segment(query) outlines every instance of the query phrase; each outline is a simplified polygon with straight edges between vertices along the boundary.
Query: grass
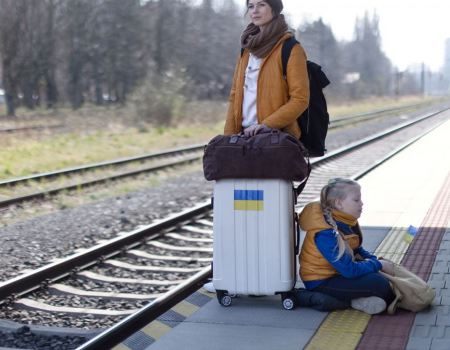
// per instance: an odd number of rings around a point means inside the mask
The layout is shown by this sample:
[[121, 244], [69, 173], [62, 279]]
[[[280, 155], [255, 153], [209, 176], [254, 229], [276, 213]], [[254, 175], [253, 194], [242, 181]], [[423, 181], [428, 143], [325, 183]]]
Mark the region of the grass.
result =
[[25, 141], [18, 138], [10, 142], [7, 147], [3, 147], [0, 153], [0, 180], [18, 177], [79, 165], [92, 163], [129, 156], [188, 145], [205, 142], [221, 132], [223, 126], [219, 123], [215, 126], [206, 127], [201, 125], [180, 128], [154, 129], [143, 132], [133, 128], [124, 130], [119, 133], [98, 131], [88, 135], [74, 132], [66, 135], [59, 135], [43, 140], [35, 140]]
[[[31, 111], [18, 109], [16, 121], [4, 117], [5, 106], [0, 104], [0, 126], [18, 126], [62, 122], [71, 126], [70, 132], [61, 134], [53, 132], [35, 132], [28, 134], [18, 134], [0, 135], [0, 181], [13, 178], [75, 166], [109, 160], [167, 149], [206, 142], [216, 135], [222, 133], [226, 113], [227, 103], [209, 101], [197, 102], [187, 104], [185, 115], [174, 120], [171, 127], [156, 127], [133, 118], [134, 110], [130, 107], [112, 108], [89, 106], [76, 111], [66, 108], [50, 111], [42, 109]], [[422, 97], [409, 97], [399, 100], [384, 98], [375, 98], [355, 103], [347, 103], [329, 106], [329, 111], [332, 118], [362, 112], [423, 101]]]
[[[87, 112], [76, 111], [68, 117], [69, 111], [60, 110], [61, 118], [71, 123], [73, 131], [65, 134], [40, 134], [32, 133], [26, 138], [21, 134], [11, 134], [0, 137], [0, 181], [69, 167], [153, 152], [206, 142], [223, 131], [224, 118], [218, 118], [215, 114], [225, 115], [226, 109], [223, 103], [193, 103], [188, 110], [184, 119], [174, 121], [175, 126], [165, 127], [156, 127], [142, 122], [136, 123], [130, 116], [132, 111], [122, 108], [108, 114], [108, 109], [86, 107], [93, 113], [86, 117]], [[41, 124], [54, 123], [54, 118], [36, 111], [36, 118], [32, 118], [28, 111], [20, 109], [17, 114], [20, 124], [24, 125], [26, 120], [35, 125], [37, 117], [41, 119]], [[203, 119], [202, 123], [194, 121], [197, 115], [201, 115], [197, 120]], [[200, 114], [203, 109], [203, 115]]]

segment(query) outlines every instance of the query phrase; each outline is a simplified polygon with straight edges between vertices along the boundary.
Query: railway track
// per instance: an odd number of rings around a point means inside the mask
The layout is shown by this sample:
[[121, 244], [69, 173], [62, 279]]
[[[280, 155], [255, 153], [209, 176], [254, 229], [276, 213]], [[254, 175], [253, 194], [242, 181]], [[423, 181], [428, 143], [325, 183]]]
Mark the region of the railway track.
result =
[[3, 133], [14, 133], [26, 131], [42, 130], [47, 129], [52, 129], [63, 128], [67, 126], [64, 124], [48, 124], [46, 125], [27, 126], [23, 127], [0, 127], [0, 134]]
[[434, 102], [429, 101], [427, 102], [423, 102], [406, 105], [402, 106], [383, 109], [372, 111], [365, 113], [360, 113], [356, 114], [333, 119], [329, 127], [330, 130], [340, 128], [357, 123], [367, 122], [378, 118], [382, 118], [390, 116], [394, 114], [403, 113], [407, 111], [411, 111], [423, 108], [429, 106]]
[[[148, 154], [92, 164], [84, 166], [75, 167], [8, 180], [0, 182], [0, 191], [3, 189], [4, 194], [0, 194], [0, 208], [6, 208], [14, 204], [19, 204], [27, 201], [48, 199], [58, 194], [81, 189], [91, 186], [107, 183], [115, 180], [152, 172], [197, 161], [202, 157], [203, 144], [161, 152]], [[354, 124], [359, 124], [387, 117], [410, 110], [422, 109], [436, 102], [436, 101], [425, 102], [412, 104], [334, 119], [330, 126], [330, 130], [347, 127]], [[38, 191], [29, 193], [29, 188], [31, 183], [35, 183], [45, 188]], [[50, 185], [55, 179], [68, 178], [63, 185], [57, 186]], [[15, 194], [14, 189], [19, 186], [26, 188], [25, 193]], [[101, 177], [94, 172], [107, 170]], [[132, 167], [126, 170], [122, 168]]]
[[[30, 183], [30, 181], [45, 182], [49, 182], [63, 176], [73, 177], [80, 174], [85, 177], [86, 172], [91, 172], [90, 179], [79, 181], [73, 181], [70, 184], [5, 199], [0, 201], [0, 209], [14, 204], [21, 203], [25, 201], [44, 199], [62, 192], [81, 189], [89, 186], [101, 184], [124, 178], [157, 171], [172, 167], [190, 163], [201, 159], [204, 144], [197, 145], [160, 152], [124, 158], [111, 161], [97, 163], [84, 166], [69, 168], [61, 170], [8, 180], [0, 182], [0, 188], [10, 188]], [[107, 168], [114, 169], [111, 174], [98, 177], [93, 171]], [[135, 164], [134, 168], [125, 171], [121, 171], [120, 167]], [[144, 165], [149, 162], [157, 164]]]
[[[186, 295], [199, 287], [211, 274], [208, 266], [212, 259], [212, 215], [210, 203], [202, 203], [193, 208], [161, 221], [124, 234], [86, 250], [0, 284], [0, 302], [4, 304], [2, 308], [3, 318], [8, 318], [8, 311], [19, 309], [37, 310], [49, 314], [65, 314], [76, 319], [81, 314], [91, 313], [98, 317], [116, 317], [115, 321], [132, 313], [126, 320], [113, 327], [99, 338], [79, 349], [94, 349], [106, 348], [135, 331], [142, 322], [146, 322], [157, 317]], [[419, 120], [405, 124], [335, 151], [322, 158], [313, 160], [313, 169], [309, 182], [299, 199], [298, 208], [316, 198], [321, 188], [329, 177], [346, 177], [359, 178], [449, 118], [439, 112], [426, 116]], [[108, 307], [90, 308], [87, 301], [92, 299], [99, 305], [98, 299], [110, 300]], [[167, 292], [162, 298], [138, 311], [138, 302], [152, 300]], [[54, 305], [55, 296], [64, 300], [65, 306]], [[124, 310], [123, 304], [114, 300], [126, 300], [131, 306]], [[80, 307], [72, 307], [73, 298], [78, 298]]]
[[[345, 117], [340, 118], [333, 120], [337, 123], [331, 127], [333, 128], [338, 127], [340, 123], [346, 124], [352, 120], [368, 118], [375, 118], [381, 114], [394, 113], [406, 110], [413, 108], [419, 108], [430, 104], [436, 102], [433, 100], [431, 101], [423, 102], [404, 105], [387, 109], [372, 111], [365, 113], [352, 115]], [[2, 127], [0, 124], [0, 133], [17, 133], [26, 131], [30, 131], [63, 128], [68, 125], [62, 124], [44, 124], [42, 125], [38, 125], [18, 127]]]

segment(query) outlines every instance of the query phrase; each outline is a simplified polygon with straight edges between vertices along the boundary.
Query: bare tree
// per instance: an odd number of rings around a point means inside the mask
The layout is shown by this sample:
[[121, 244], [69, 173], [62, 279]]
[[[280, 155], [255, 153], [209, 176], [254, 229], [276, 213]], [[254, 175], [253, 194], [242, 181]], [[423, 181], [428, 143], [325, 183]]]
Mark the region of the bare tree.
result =
[[17, 98], [18, 87], [17, 85], [18, 71], [17, 66], [20, 66], [21, 58], [19, 54], [19, 49], [21, 42], [21, 20], [26, 9], [26, 5], [25, 0], [3, 0], [0, 9], [0, 50], [2, 53], [2, 64], [3, 76], [8, 116], [14, 116]]

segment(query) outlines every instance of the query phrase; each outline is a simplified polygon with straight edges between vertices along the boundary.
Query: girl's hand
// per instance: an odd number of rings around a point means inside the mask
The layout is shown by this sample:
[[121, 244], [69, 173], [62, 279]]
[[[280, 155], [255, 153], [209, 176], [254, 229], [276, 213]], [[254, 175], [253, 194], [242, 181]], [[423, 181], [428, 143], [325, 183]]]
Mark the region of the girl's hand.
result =
[[379, 260], [379, 261], [382, 265], [382, 271], [388, 274], [393, 276], [394, 274], [394, 264], [388, 261], [384, 260]]
[[249, 138], [257, 134], [261, 131], [267, 128], [269, 129], [271, 129], [266, 126], [262, 124], [256, 124], [248, 127], [244, 130], [244, 134], [246, 138]]

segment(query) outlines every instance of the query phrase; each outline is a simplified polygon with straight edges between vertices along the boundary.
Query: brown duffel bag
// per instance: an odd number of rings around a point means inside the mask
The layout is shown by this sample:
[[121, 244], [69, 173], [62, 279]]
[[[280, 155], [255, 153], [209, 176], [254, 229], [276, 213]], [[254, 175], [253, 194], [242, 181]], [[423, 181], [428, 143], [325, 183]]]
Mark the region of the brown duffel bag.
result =
[[235, 135], [219, 135], [212, 139], [205, 147], [203, 162], [204, 177], [209, 181], [227, 178], [283, 179], [301, 182], [308, 178], [311, 168], [308, 157], [308, 152], [300, 141], [292, 135], [275, 129], [267, 129], [250, 138], [246, 138], [243, 133]]

